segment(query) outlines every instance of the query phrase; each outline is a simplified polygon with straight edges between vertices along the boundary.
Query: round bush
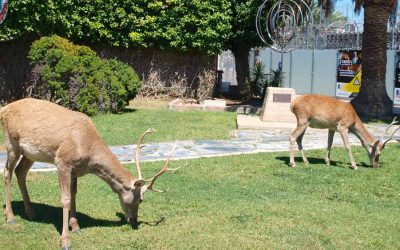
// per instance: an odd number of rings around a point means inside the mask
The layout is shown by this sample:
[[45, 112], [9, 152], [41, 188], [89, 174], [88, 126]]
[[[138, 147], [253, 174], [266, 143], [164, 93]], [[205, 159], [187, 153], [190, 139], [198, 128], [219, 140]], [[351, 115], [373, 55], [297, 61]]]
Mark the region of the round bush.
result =
[[128, 65], [113, 59], [103, 60], [92, 50], [86, 46], [75, 45], [67, 40], [58, 36], [53, 36], [49, 37], [43, 37], [39, 40], [34, 42], [29, 53], [32, 66], [33, 81], [29, 89], [32, 96], [50, 100], [68, 108], [82, 112], [89, 115], [111, 111], [112, 112], [117, 112], [123, 109], [128, 103], [128, 101], [134, 98], [140, 86], [140, 81], [135, 71]]

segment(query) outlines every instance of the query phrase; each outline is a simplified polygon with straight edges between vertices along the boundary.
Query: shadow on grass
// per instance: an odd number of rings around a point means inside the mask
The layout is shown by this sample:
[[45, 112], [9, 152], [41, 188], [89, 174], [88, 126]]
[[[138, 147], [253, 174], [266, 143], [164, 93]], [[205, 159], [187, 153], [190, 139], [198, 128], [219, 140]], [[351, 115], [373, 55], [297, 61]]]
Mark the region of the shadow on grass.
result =
[[[308, 157], [307, 156], [308, 162], [309, 160], [310, 165], [315, 164], [319, 164], [326, 165], [325, 159], [320, 158]], [[351, 166], [350, 162], [344, 162], [346, 163], [331, 160], [330, 162], [330, 166], [339, 167], [341, 166], [339, 165], [348, 166], [350, 169], [351, 167]], [[285, 163], [288, 167], [290, 162], [290, 157], [288, 156], [278, 156], [280, 157], [276, 157], [276, 159], [281, 161]], [[371, 167], [370, 165], [363, 162], [359, 163], [356, 164], [360, 167], [366, 168], [370, 168]], [[295, 162], [298, 163], [303, 163], [303, 161], [301, 157], [295, 157]]]
[[120, 111], [120, 112], [114, 114], [118, 114], [131, 113], [137, 112], [138, 110], [134, 108], [125, 108]]
[[[62, 229], [62, 207], [56, 207], [44, 204], [35, 203], [31, 203], [32, 207], [36, 213], [36, 217], [32, 221], [40, 223], [49, 224], [53, 224], [57, 230], [61, 235]], [[116, 215], [119, 220], [105, 220], [101, 219], [93, 218], [83, 213], [77, 212], [77, 217], [79, 225], [81, 229], [92, 227], [113, 227], [126, 225], [127, 223], [123, 214], [118, 212], [117, 211]], [[25, 213], [23, 201], [12, 201], [12, 207], [15, 215], [17, 215], [26, 220], [29, 220]], [[135, 223], [131, 223], [132, 229], [138, 230], [140, 225], [142, 224], [150, 226], [157, 226], [165, 220], [163, 216], [157, 221], [149, 222], [143, 221], [139, 221]]]
[[[131, 223], [131, 227], [136, 230], [140, 228], [138, 227], [142, 224], [150, 226], [156, 226], [163, 222], [165, 219], [163, 216], [160, 220], [152, 222], [149, 222], [139, 221], [135, 223]], [[116, 213], [116, 217], [117, 216], [119, 217], [121, 221], [125, 222], [124, 224], [126, 223], [124, 214], [120, 213]]]
[[[313, 164], [323, 164], [325, 165], [326, 163], [324, 159], [311, 157], [307, 157], [308, 161], [309, 161], [310, 165]], [[285, 163], [288, 167], [290, 162], [290, 157], [288, 156], [278, 156], [280, 157], [276, 157], [276, 159], [281, 161]], [[300, 157], [295, 157], [295, 162], [300, 164], [303, 163], [303, 159]], [[339, 162], [331, 160], [330, 165], [333, 166], [337, 167]]]
[[[117, 112], [113, 112], [107, 113], [105, 114], [121, 115], [128, 113], [133, 113], [138, 111], [137, 109], [133, 108], [123, 108], [123, 109]], [[102, 114], [100, 115], [105, 115], [103, 114]]]

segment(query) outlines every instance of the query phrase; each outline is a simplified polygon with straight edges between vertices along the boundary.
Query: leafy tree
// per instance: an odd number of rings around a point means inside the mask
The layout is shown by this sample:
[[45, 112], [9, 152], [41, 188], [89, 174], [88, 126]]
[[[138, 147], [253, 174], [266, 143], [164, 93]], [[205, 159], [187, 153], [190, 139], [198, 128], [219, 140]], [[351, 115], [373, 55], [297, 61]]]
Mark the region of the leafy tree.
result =
[[265, 0], [231, 0], [231, 14], [233, 18], [230, 20], [232, 29], [226, 47], [231, 50], [235, 57], [236, 66], [237, 80], [239, 87], [242, 92], [245, 91], [246, 80], [249, 78], [249, 67], [248, 58], [250, 49], [256, 47], [265, 45], [258, 36], [255, 26], [255, 22], [258, 8]]
[[44, 0], [40, 1], [30, 0], [19, 0], [17, 1], [10, 1], [10, 5], [8, 17], [0, 27], [0, 40], [11, 39], [27, 32], [37, 33], [43, 36], [56, 34], [70, 39], [75, 42], [94, 43], [103, 43], [113, 46], [128, 47], [132, 46], [179, 50], [184, 51], [197, 51], [212, 54], [220, 52], [229, 36], [231, 18], [228, 0], [134, 0], [94, 0], [90, 1], [72, 0]]
[[321, 8], [319, 8], [315, 3], [315, 6], [312, 5], [310, 8], [311, 8], [313, 17], [313, 23], [316, 24], [320, 24], [320, 23], [324, 24], [328, 24], [328, 25], [336, 22], [339, 23], [346, 23], [348, 22], [348, 18], [341, 13], [337, 11], [332, 11], [332, 13], [328, 16], [325, 15], [323, 10], [321, 14]]

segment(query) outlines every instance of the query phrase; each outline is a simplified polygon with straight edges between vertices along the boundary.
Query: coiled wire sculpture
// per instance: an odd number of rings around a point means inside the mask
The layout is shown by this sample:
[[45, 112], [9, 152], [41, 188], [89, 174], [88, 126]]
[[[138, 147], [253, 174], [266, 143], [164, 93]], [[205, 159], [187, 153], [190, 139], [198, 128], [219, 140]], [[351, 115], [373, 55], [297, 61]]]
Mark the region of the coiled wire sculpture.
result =
[[[289, 52], [295, 49], [294, 42], [297, 39], [301, 39], [301, 43], [308, 41], [311, 34], [310, 29], [312, 26], [312, 14], [308, 5], [302, 0], [281, 0], [277, 1], [269, 0], [265, 0], [258, 10], [256, 18], [256, 26], [257, 32], [262, 41], [267, 45], [270, 44], [269, 40], [272, 42], [271, 48], [278, 52], [284, 53]], [[270, 38], [266, 40], [266, 35]]]

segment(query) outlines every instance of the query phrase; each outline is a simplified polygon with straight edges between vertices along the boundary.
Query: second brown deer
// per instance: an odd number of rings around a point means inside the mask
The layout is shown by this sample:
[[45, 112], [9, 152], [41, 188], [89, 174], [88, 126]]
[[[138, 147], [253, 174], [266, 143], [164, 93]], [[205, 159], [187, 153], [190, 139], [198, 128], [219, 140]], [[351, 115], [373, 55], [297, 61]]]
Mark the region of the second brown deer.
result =
[[338, 100], [334, 98], [326, 96], [313, 94], [308, 94], [296, 98], [291, 104], [291, 110], [295, 115], [297, 119], [297, 126], [292, 133], [290, 137], [290, 166], [295, 167], [296, 165], [294, 157], [294, 147], [296, 142], [301, 153], [304, 163], [308, 164], [302, 145], [302, 140], [307, 127], [325, 129], [329, 129], [327, 152], [325, 160], [327, 165], [330, 165], [330, 154], [335, 132], [339, 132], [346, 148], [350, 159], [352, 168], [357, 169], [357, 165], [353, 157], [348, 137], [348, 132], [352, 133], [360, 140], [362, 145], [367, 151], [371, 166], [376, 168], [379, 164], [379, 157], [387, 142], [393, 139], [393, 135], [399, 130], [400, 126], [392, 132], [388, 139], [384, 140], [384, 137], [392, 126], [397, 123], [396, 117], [386, 129], [381, 138], [377, 140], [365, 127], [350, 103]]

